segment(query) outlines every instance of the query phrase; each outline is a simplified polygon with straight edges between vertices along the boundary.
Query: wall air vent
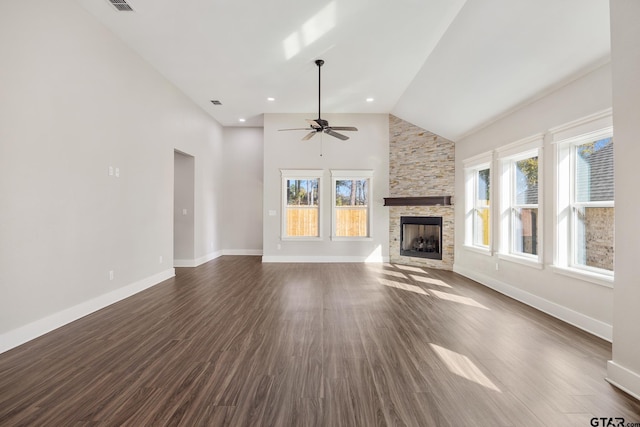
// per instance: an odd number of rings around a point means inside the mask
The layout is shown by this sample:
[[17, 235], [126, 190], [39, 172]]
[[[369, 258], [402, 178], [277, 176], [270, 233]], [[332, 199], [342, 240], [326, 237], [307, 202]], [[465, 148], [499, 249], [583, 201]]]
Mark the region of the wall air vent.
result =
[[134, 11], [134, 9], [128, 4], [126, 0], [107, 0], [119, 11]]
[[212, 104], [218, 106], [223, 104], [218, 100], [211, 100], [211, 102]]

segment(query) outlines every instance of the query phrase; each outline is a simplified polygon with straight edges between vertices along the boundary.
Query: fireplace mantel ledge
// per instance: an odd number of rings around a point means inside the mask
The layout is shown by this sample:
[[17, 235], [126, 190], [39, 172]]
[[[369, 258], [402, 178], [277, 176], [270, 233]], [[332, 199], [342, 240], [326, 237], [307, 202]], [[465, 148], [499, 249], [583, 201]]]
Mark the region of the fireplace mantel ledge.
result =
[[452, 206], [452, 196], [425, 196], [423, 197], [392, 197], [384, 198], [384, 206]]

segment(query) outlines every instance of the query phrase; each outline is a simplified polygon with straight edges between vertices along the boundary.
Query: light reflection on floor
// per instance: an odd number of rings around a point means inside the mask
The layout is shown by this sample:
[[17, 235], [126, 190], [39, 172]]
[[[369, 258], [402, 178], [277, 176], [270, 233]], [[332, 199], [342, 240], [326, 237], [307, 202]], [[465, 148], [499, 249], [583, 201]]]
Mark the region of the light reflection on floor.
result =
[[378, 278], [379, 283], [385, 286], [408, 291], [422, 295], [430, 295], [426, 291], [419, 287], [418, 286], [387, 279], [382, 278]]
[[493, 383], [467, 356], [461, 354], [432, 343], [430, 345], [437, 355], [445, 364], [449, 370], [451, 372], [470, 381], [474, 382], [484, 387], [501, 393], [501, 390], [497, 387]]
[[451, 286], [441, 280], [432, 278], [414, 275], [410, 275], [411, 278], [416, 281], [424, 283], [431, 284], [443, 287], [450, 288], [451, 288]]
[[406, 279], [408, 279], [408, 276], [405, 274], [404, 273], [391, 270], [385, 270], [380, 272], [383, 273], [383, 274], [395, 277]]
[[421, 268], [412, 266], [403, 265], [399, 264], [395, 264], [394, 267], [401, 270], [410, 271], [423, 274], [429, 274]]
[[445, 300], [462, 304], [487, 310], [491, 310], [489, 308], [479, 303], [472, 298], [455, 295], [435, 290], [430, 290], [430, 292], [439, 298]]

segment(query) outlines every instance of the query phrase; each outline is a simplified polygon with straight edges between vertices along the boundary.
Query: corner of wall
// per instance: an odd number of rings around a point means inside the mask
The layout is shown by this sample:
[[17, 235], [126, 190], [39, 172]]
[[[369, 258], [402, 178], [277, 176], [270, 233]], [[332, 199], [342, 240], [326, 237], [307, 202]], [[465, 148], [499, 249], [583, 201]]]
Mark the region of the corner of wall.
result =
[[607, 364], [607, 372], [606, 381], [625, 392], [637, 399], [640, 400], [640, 375], [635, 372], [620, 365], [611, 359]]

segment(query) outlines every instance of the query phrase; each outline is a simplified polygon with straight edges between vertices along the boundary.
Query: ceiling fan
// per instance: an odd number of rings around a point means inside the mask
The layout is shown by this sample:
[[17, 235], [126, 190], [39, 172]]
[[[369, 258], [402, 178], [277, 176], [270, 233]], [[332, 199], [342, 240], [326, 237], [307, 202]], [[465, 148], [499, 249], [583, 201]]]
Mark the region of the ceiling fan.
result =
[[322, 132], [342, 140], [348, 140], [349, 137], [335, 131], [357, 131], [357, 127], [345, 126], [329, 126], [328, 121], [321, 119], [321, 68], [325, 60], [319, 59], [314, 62], [318, 68], [318, 118], [314, 120], [306, 119], [310, 126], [306, 128], [280, 129], [280, 131], [303, 130], [311, 130], [308, 134], [302, 138], [303, 141], [308, 140], [318, 133]]

